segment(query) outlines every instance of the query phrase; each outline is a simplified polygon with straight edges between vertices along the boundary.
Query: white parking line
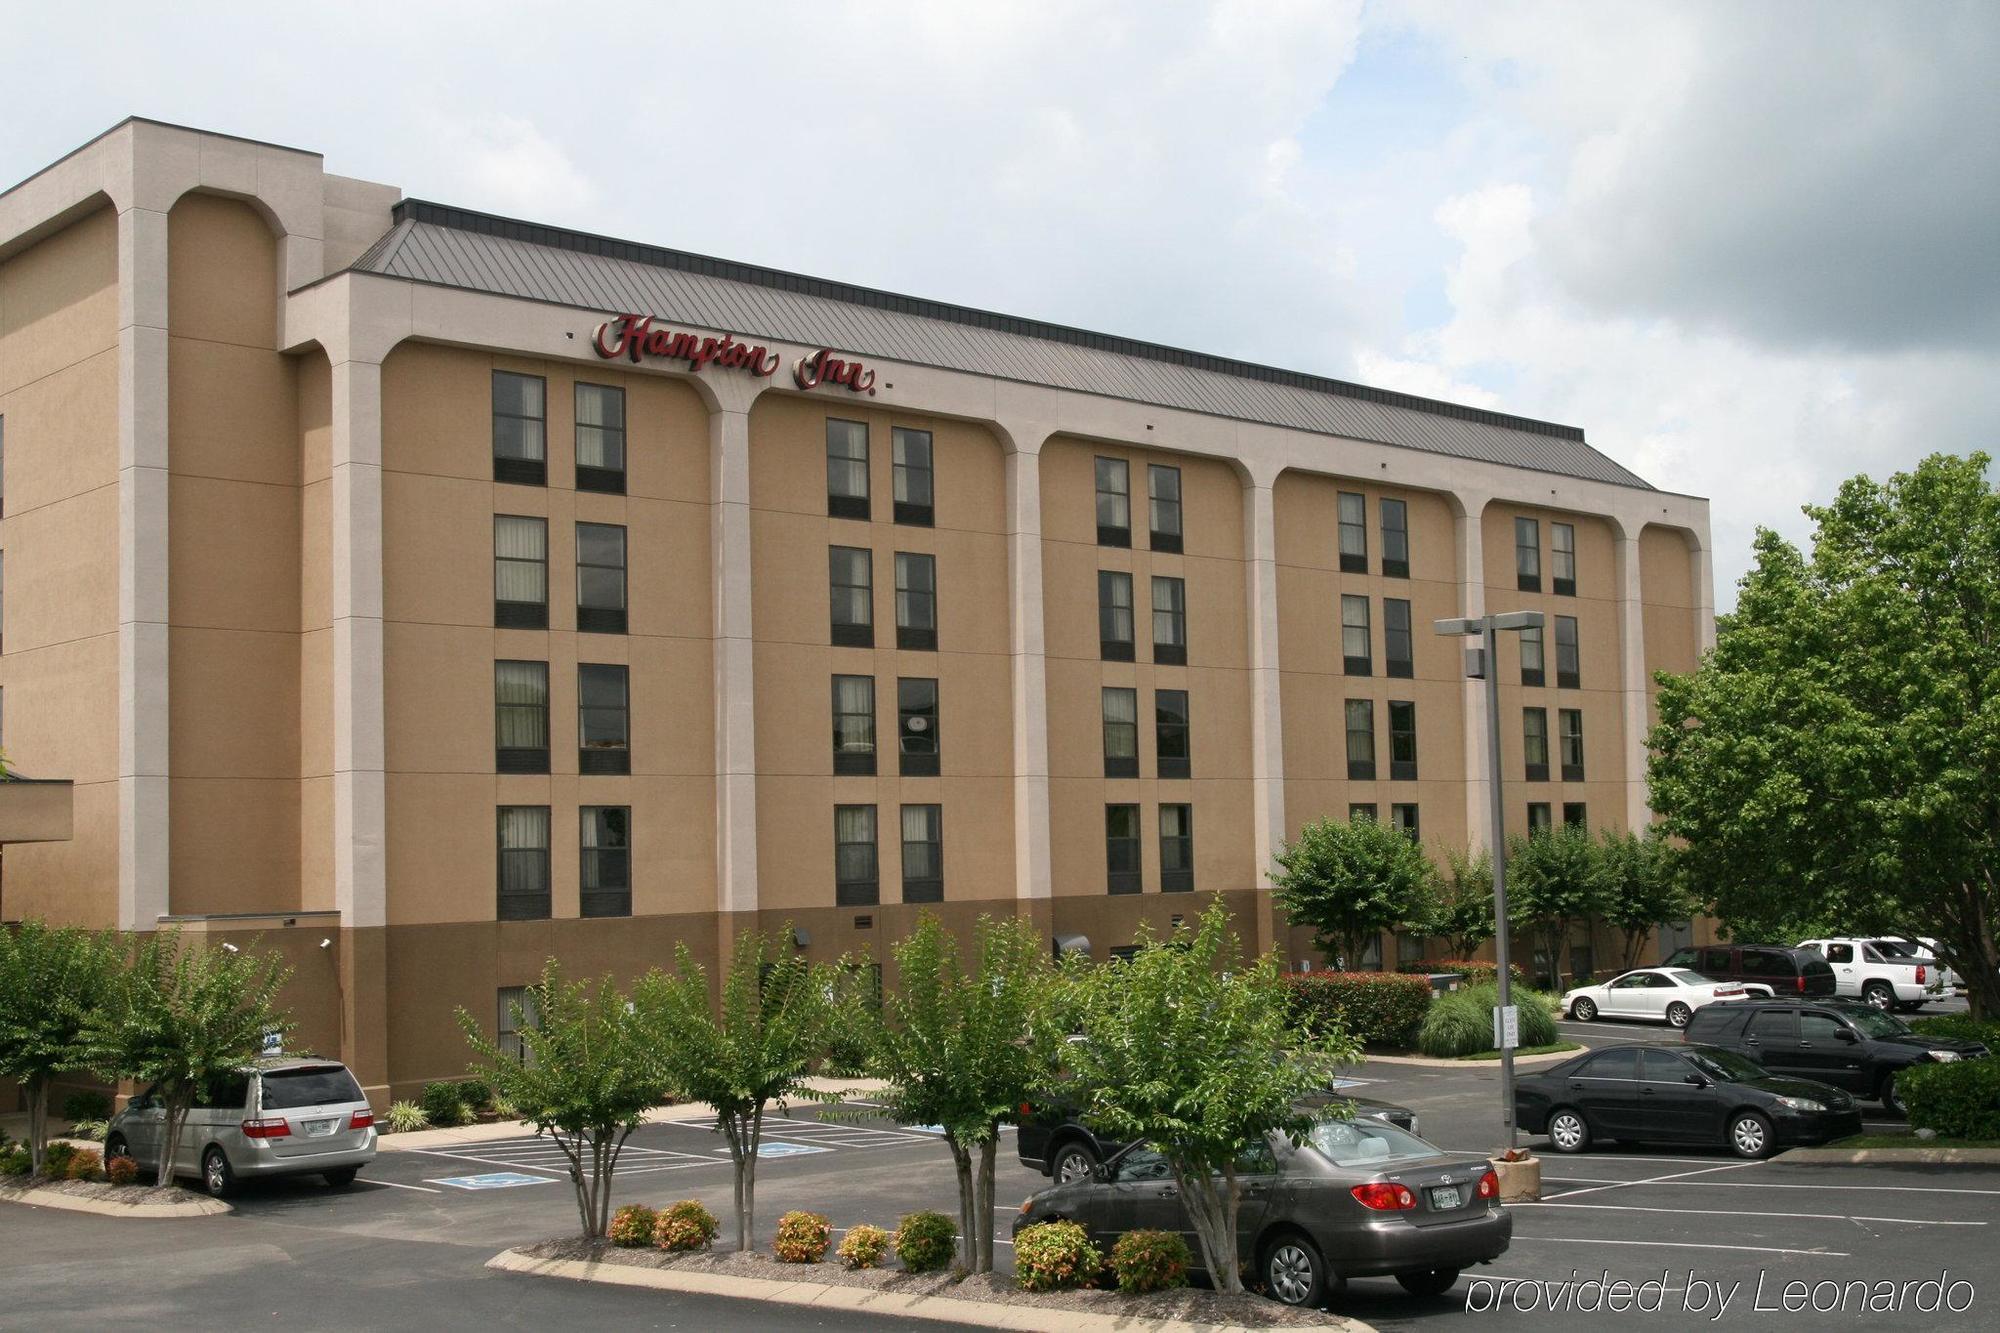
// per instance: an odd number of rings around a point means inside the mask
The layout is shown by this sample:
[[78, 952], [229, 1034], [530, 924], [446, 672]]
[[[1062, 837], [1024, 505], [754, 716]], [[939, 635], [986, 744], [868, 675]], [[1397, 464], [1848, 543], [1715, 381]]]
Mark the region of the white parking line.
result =
[[1629, 1182], [1637, 1184], [1659, 1183], [1700, 1187], [1805, 1190], [1891, 1192], [1944, 1193], [1989, 1196], [2000, 1195], [2000, 1190], [1954, 1187], [1822, 1184], [1786, 1184], [1770, 1182], [1715, 1182], [1664, 1178], [1657, 1181]]
[[1735, 1216], [1880, 1222], [1917, 1225], [1988, 1226], [1989, 1222], [1885, 1217], [1868, 1217], [1855, 1215], [1776, 1212], [1761, 1210], [1723, 1210], [1704, 1208], [1691, 1215], [1689, 1210], [1628, 1205], [1582, 1204], [1566, 1204], [1550, 1201], [1513, 1203], [1508, 1207], [1572, 1208], [1582, 1210], [1631, 1211], [1700, 1217]]
[[1630, 1181], [1616, 1181], [1599, 1183], [1592, 1188], [1568, 1191], [1562, 1197], [1594, 1193], [1643, 1185], [1675, 1182], [1684, 1177], [1706, 1174], [1710, 1172], [1742, 1169], [1760, 1164], [1755, 1162], [1742, 1162], [1709, 1167], [1702, 1170], [1670, 1174]]
[[411, 1185], [375, 1178], [360, 1178], [356, 1183], [375, 1186], [382, 1186], [437, 1194], [443, 1191], [425, 1186]]
[[1820, 1250], [1807, 1250], [1765, 1247], [1644, 1240], [1616, 1240], [1593, 1238], [1567, 1238], [1527, 1236], [1517, 1234], [1512, 1238], [1515, 1245], [1523, 1242], [1634, 1246], [1654, 1248], [1689, 1248], [1747, 1253], [1758, 1253], [1837, 1258], [1851, 1257], [1849, 1253]]

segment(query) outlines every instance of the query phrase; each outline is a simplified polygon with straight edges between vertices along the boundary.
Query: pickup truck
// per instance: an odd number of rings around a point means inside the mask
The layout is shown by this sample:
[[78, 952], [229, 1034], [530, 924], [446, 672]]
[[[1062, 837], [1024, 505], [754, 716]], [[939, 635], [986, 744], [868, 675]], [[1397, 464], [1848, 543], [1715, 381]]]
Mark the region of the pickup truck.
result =
[[1909, 1012], [1920, 1008], [1926, 1001], [1944, 998], [1949, 994], [1935, 962], [1927, 963], [1908, 954], [1888, 951], [1870, 940], [1858, 938], [1833, 938], [1802, 941], [1799, 947], [1819, 952], [1833, 969], [1837, 996], [1863, 999], [1880, 1010], [1902, 1009]]

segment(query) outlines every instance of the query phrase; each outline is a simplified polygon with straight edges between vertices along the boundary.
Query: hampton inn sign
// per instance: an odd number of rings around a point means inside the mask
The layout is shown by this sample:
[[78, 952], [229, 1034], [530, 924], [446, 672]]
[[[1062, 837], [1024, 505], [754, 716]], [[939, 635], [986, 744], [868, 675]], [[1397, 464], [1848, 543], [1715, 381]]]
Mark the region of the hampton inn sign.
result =
[[[764, 346], [741, 341], [728, 333], [720, 338], [656, 327], [652, 317], [622, 313], [598, 327], [592, 344], [600, 357], [613, 360], [623, 355], [636, 363], [645, 358], [685, 361], [697, 373], [710, 362], [724, 368], [742, 370], [759, 377], [770, 377], [780, 366], [780, 356]], [[802, 390], [822, 385], [846, 387], [850, 392], [875, 394], [875, 371], [862, 363], [839, 358], [828, 348], [798, 358], [793, 367], [793, 379]]]

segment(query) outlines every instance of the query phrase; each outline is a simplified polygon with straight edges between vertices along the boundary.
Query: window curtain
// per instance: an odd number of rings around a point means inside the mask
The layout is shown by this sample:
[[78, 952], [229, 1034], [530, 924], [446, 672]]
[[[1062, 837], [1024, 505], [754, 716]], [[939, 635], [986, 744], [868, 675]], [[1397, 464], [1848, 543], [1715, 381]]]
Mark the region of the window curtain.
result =
[[495, 665], [495, 692], [497, 708], [498, 743], [502, 749], [547, 749], [548, 742], [546, 665], [540, 663], [500, 662]]
[[496, 600], [539, 604], [547, 601], [547, 544], [546, 523], [539, 519], [501, 517], [495, 523]]
[[548, 892], [547, 863], [546, 857], [549, 844], [549, 810], [545, 807], [506, 807], [499, 810], [500, 842], [503, 854], [501, 866], [501, 893], [506, 894], [543, 894]]
[[876, 879], [875, 808], [871, 806], [843, 806], [836, 809], [837, 879], [843, 882], [864, 882]]
[[837, 677], [835, 681], [835, 707], [838, 715], [837, 748], [844, 752], [872, 752], [875, 747], [874, 722], [874, 681], [872, 677]]
[[624, 396], [622, 391], [614, 388], [579, 384], [576, 389], [577, 462], [579, 466], [616, 470], [624, 469]]
[[903, 874], [906, 879], [928, 880], [941, 878], [940, 859], [940, 811], [935, 805], [904, 806], [901, 813], [903, 850]]
[[1135, 691], [1117, 688], [1108, 688], [1103, 691], [1103, 716], [1105, 731], [1105, 751], [1108, 758], [1136, 758], [1137, 704]]

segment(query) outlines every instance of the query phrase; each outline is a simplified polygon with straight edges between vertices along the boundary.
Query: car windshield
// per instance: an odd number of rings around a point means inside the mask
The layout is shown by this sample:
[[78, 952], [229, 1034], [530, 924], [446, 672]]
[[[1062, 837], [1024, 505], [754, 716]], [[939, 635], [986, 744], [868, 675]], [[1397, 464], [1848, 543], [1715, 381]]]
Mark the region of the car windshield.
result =
[[1708, 977], [1691, 970], [1683, 969], [1675, 969], [1666, 973], [1682, 986], [1702, 986], [1713, 984]]
[[1719, 1081], [1740, 1082], [1758, 1079], [1766, 1076], [1767, 1070], [1747, 1058], [1721, 1048], [1701, 1046], [1687, 1048], [1680, 1052], [1703, 1073]]
[[1326, 1120], [1315, 1123], [1308, 1135], [1307, 1144], [1338, 1167], [1367, 1166], [1392, 1160], [1403, 1161], [1444, 1156], [1439, 1149], [1407, 1132], [1381, 1122]]
[[1885, 1038], [1910, 1035], [1913, 1029], [1900, 1018], [1876, 1010], [1871, 1007], [1858, 1007], [1851, 1010], [1843, 1010], [1843, 1016], [1865, 1036], [1873, 1038]]
[[359, 1087], [347, 1069], [337, 1065], [266, 1071], [262, 1077], [262, 1105], [265, 1110], [287, 1109], [334, 1103], [349, 1103], [363, 1100]]

